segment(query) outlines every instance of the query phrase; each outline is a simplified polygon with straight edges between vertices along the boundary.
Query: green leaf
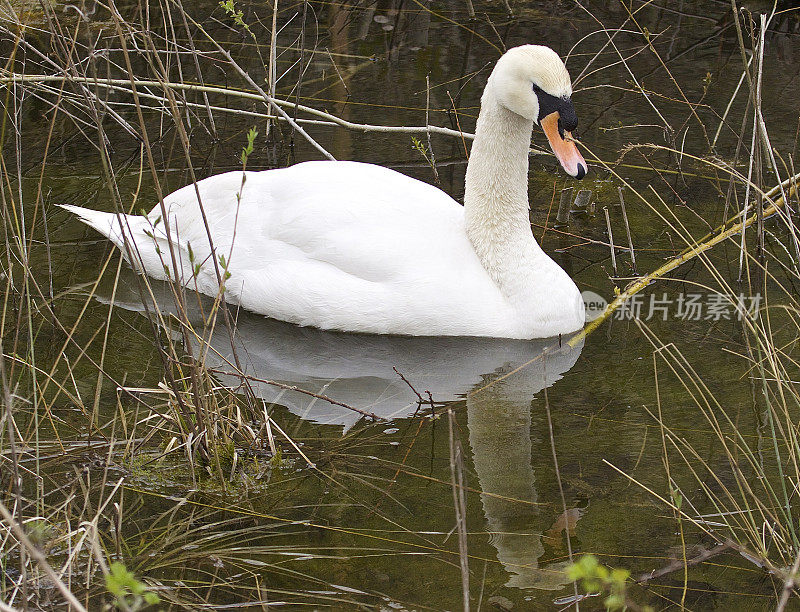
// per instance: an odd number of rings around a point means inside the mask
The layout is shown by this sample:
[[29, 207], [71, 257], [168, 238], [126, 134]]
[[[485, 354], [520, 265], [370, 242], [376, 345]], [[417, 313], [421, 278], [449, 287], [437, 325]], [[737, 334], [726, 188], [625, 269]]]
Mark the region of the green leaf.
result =
[[254, 125], [248, 132], [247, 135], [247, 143], [243, 149], [241, 155], [241, 159], [243, 166], [246, 166], [247, 161], [249, 157], [254, 151], [254, 143], [258, 133]]
[[625, 601], [623, 596], [618, 594], [614, 594], [607, 597], [604, 601], [605, 606], [609, 610], [617, 610], [621, 609], [625, 607]]

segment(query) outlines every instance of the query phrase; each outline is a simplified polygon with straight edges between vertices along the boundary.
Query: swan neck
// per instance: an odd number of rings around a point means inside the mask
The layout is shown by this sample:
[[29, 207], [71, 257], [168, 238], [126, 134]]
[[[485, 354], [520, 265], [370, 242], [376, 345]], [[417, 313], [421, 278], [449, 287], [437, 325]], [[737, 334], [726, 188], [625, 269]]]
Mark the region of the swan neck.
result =
[[532, 234], [529, 217], [528, 188], [528, 156], [533, 122], [505, 108], [495, 97], [490, 79], [483, 96], [473, 144], [466, 173], [465, 188], [465, 219], [467, 235], [481, 262], [500, 289], [509, 297], [525, 283], [516, 277], [523, 273], [525, 263], [532, 265], [542, 251]]
[[476, 135], [471, 151], [465, 179], [465, 206], [468, 224], [474, 230], [485, 229], [487, 224], [502, 225], [504, 230], [525, 230], [523, 234], [530, 235], [528, 195], [528, 154], [533, 126], [533, 122], [507, 109], [497, 101], [490, 81], [485, 91], [476, 128]]

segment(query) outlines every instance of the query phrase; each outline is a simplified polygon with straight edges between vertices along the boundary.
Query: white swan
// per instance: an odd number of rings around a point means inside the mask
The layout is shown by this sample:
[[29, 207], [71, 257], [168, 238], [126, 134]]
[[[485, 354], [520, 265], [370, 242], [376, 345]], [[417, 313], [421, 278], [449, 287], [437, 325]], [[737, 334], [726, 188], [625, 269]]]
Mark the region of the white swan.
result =
[[[197, 191], [213, 238], [215, 256], [227, 265], [226, 300], [252, 311], [304, 326], [375, 334], [489, 336], [529, 339], [573, 332], [584, 324], [584, 305], [574, 281], [539, 247], [530, 230], [528, 197], [528, 153], [534, 121], [540, 123], [565, 171], [580, 179], [586, 174], [586, 164], [572, 141], [563, 137], [576, 127], [569, 74], [557, 54], [545, 46], [527, 45], [511, 49], [498, 60], [485, 88], [466, 175], [464, 207], [437, 188], [380, 166], [353, 162], [312, 161], [281, 169], [244, 173], [236, 171], [210, 177], [164, 197], [178, 270], [169, 273], [186, 285], [213, 296], [218, 294], [219, 287]], [[166, 231], [158, 204], [145, 218], [64, 206], [110, 239], [126, 253], [123, 230], [145, 273], [162, 280], [173, 267]]]

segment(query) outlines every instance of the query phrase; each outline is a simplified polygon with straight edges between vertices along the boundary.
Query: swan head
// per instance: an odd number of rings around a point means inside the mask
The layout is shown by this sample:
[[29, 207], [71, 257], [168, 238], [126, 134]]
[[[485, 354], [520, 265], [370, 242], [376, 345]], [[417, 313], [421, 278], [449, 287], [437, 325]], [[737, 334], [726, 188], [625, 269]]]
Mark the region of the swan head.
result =
[[565, 171], [573, 177], [580, 179], [586, 175], [588, 166], [576, 146], [571, 133], [577, 128], [577, 116], [571, 100], [572, 89], [570, 76], [563, 62], [556, 52], [546, 46], [534, 45], [522, 45], [508, 50], [498, 61], [489, 79], [489, 90], [501, 105], [515, 113], [541, 126], [554, 153]]

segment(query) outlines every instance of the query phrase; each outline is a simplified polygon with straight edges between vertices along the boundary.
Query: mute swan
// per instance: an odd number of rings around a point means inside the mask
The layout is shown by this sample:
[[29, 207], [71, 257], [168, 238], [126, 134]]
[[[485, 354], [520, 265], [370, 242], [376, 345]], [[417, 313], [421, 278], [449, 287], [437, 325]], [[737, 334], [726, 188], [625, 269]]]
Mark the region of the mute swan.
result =
[[[309, 161], [286, 168], [256, 172], [231, 171], [179, 189], [164, 198], [175, 257], [178, 264], [177, 278], [185, 285], [212, 296], [220, 291], [212, 256], [226, 265], [225, 295], [228, 302], [283, 321], [325, 329], [384, 334], [439, 336], [488, 336], [527, 339], [553, 336], [582, 328], [585, 310], [579, 291], [568, 275], [542, 250], [531, 233], [527, 193], [529, 145], [534, 122], [540, 124], [564, 170], [573, 177], [583, 178], [588, 168], [568, 134], [577, 126], [569, 74], [559, 56], [547, 46], [525, 45], [508, 50], [498, 61], [485, 86], [466, 175], [464, 207], [435, 187], [380, 166], [355, 162]], [[74, 206], [63, 206], [112, 240], [124, 253], [135, 252], [133, 265], [157, 279], [176, 278], [159, 204], [146, 217], [100, 212]], [[213, 238], [214, 254], [210, 248], [197, 191]]]

